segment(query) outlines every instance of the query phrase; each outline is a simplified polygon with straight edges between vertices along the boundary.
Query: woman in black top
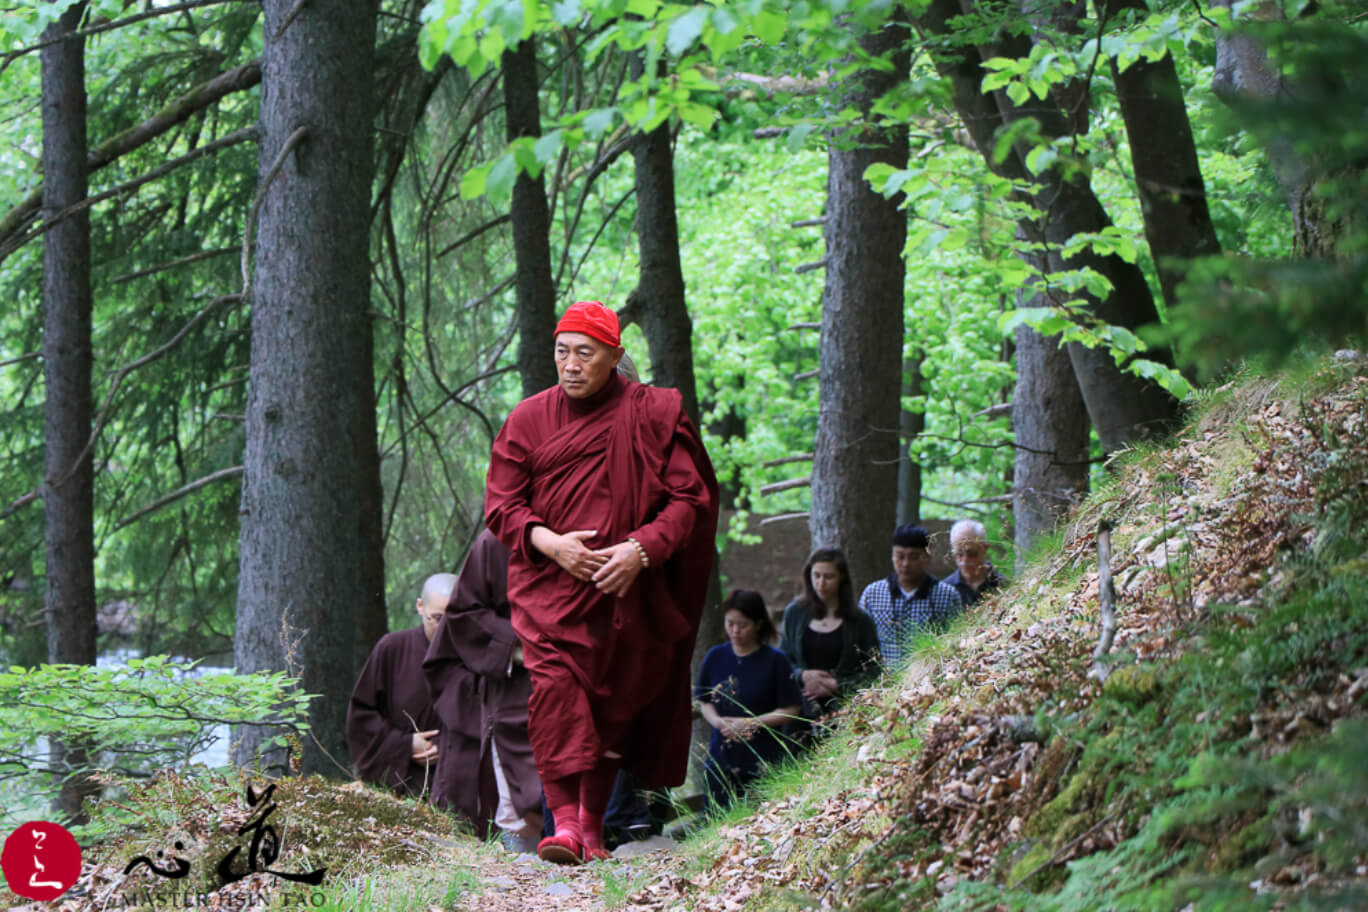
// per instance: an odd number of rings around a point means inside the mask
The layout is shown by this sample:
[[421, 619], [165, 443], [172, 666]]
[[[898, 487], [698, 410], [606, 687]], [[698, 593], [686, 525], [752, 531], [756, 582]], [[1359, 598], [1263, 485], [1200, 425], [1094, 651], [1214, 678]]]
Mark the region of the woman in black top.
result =
[[785, 608], [781, 648], [795, 669], [795, 678], [805, 698], [804, 714], [813, 718], [831, 710], [840, 697], [870, 683], [880, 672], [880, 652], [874, 621], [856, 605], [847, 562], [838, 548], [820, 548], [812, 553], [803, 570], [804, 595]]

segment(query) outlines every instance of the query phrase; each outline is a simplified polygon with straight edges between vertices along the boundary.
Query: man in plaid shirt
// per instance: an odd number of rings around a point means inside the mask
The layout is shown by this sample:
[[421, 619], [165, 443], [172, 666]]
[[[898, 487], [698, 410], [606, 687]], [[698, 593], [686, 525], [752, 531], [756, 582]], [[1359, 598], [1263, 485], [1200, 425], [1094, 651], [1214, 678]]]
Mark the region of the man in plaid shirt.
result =
[[918, 629], [929, 625], [942, 626], [962, 611], [962, 601], [957, 591], [926, 571], [930, 561], [928, 534], [924, 527], [909, 524], [896, 527], [892, 539], [892, 562], [895, 573], [864, 588], [858, 606], [874, 619], [885, 668], [891, 670], [899, 668], [903, 659], [905, 646]]

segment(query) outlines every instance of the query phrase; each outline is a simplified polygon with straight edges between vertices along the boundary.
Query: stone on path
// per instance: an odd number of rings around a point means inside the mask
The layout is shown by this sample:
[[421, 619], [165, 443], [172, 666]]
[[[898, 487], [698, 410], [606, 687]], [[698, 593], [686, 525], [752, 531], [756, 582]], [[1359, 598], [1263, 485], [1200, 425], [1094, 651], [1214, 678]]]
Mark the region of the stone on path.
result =
[[618, 846], [612, 853], [613, 857], [617, 859], [636, 858], [659, 851], [666, 851], [673, 850], [677, 845], [674, 840], [664, 836], [653, 835], [646, 839], [624, 843]]

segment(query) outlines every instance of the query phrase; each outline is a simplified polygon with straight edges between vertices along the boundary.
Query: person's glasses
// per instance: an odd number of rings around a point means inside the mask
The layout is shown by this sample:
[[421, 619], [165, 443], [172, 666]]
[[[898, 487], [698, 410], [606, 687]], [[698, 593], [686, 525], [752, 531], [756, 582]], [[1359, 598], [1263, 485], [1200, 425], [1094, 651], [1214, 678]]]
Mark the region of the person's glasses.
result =
[[955, 554], [961, 557], [981, 557], [986, 553], [986, 549], [982, 547], [967, 546], [962, 546], [956, 549]]

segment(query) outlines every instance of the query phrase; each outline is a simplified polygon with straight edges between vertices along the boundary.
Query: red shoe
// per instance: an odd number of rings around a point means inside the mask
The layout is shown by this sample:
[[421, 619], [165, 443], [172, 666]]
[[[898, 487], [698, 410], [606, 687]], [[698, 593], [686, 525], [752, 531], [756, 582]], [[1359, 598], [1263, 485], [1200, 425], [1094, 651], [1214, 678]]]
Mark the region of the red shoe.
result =
[[545, 837], [537, 846], [537, 855], [541, 860], [557, 864], [574, 865], [582, 864], [584, 860], [584, 850], [582, 845], [570, 835]]
[[601, 847], [586, 847], [583, 848], [585, 862], [608, 860], [612, 858], [611, 852], [605, 848]]

